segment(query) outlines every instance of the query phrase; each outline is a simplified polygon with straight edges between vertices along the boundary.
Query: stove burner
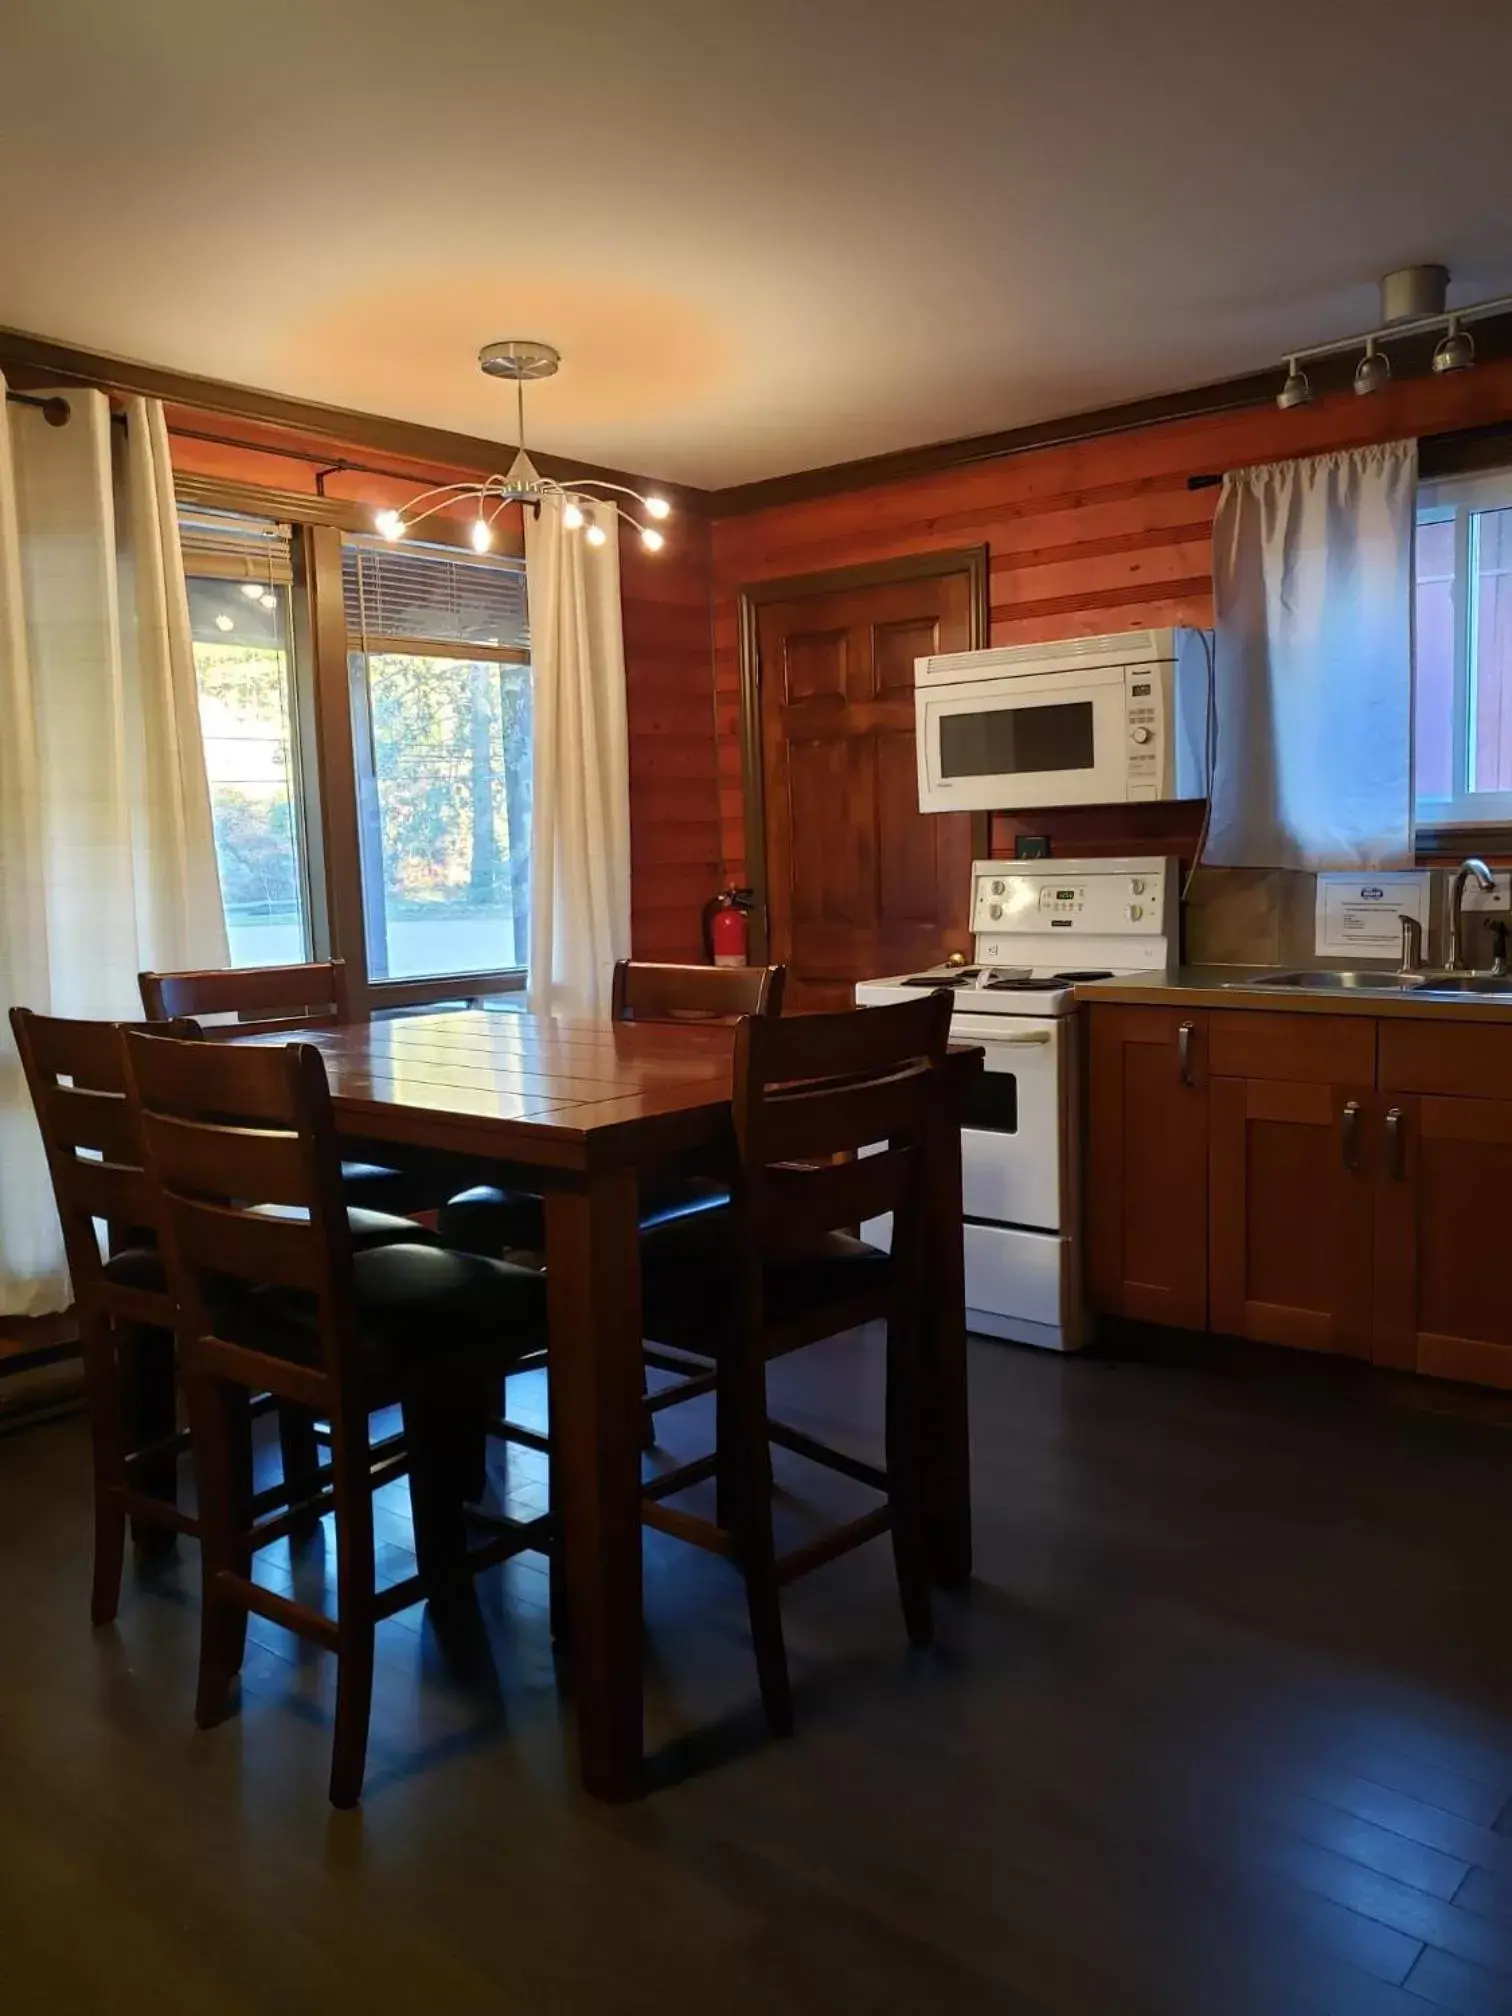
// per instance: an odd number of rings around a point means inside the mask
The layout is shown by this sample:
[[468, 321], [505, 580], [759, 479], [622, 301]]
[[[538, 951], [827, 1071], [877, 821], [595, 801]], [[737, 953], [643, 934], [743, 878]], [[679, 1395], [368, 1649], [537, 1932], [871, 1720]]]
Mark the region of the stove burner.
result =
[[905, 977], [899, 984], [906, 987], [934, 990], [939, 988], [954, 989], [976, 984], [978, 977], [978, 969], [965, 968], [932, 974], [923, 974]]
[[1069, 984], [1104, 980], [1115, 977], [1110, 969], [1089, 970], [1069, 970], [1056, 973], [1053, 977], [1053, 984]]

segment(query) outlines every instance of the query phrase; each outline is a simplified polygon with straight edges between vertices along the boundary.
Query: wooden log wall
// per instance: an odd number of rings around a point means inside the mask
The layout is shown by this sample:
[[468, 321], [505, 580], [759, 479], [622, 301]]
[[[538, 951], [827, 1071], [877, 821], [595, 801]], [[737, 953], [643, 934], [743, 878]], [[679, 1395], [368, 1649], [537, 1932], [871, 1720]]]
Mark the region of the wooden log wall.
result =
[[[746, 880], [739, 740], [738, 594], [743, 584], [857, 565], [912, 553], [986, 544], [991, 554], [991, 643], [1004, 645], [1138, 628], [1212, 622], [1210, 532], [1218, 491], [1188, 488], [1188, 477], [1374, 442], [1484, 426], [1512, 418], [1512, 362], [1498, 362], [1449, 378], [1404, 380], [1366, 400], [1345, 392], [1284, 414], [1270, 407], [1156, 426], [715, 521], [713, 540], [715, 697], [721, 834], [726, 874]], [[992, 822], [994, 851], [1010, 855], [1017, 830], [1049, 833], [1060, 852], [1190, 851], [1200, 820], [1200, 806], [1164, 806], [1040, 811], [1021, 820], [999, 813]]]

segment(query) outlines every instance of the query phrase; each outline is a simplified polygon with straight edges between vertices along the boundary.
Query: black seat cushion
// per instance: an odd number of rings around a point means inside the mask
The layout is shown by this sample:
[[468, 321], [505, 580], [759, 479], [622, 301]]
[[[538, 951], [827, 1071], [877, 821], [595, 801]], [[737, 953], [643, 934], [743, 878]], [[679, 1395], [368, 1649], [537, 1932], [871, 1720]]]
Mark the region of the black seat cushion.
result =
[[[354, 1248], [359, 1251], [369, 1248], [403, 1243], [435, 1246], [440, 1243], [437, 1233], [403, 1216], [349, 1204], [347, 1211], [348, 1225]], [[257, 1206], [258, 1215], [303, 1222], [308, 1215], [303, 1207], [274, 1205]]]
[[341, 1167], [343, 1188], [349, 1203], [359, 1207], [388, 1212], [400, 1212], [434, 1208], [446, 1195], [445, 1179], [386, 1166], [357, 1161], [343, 1161]]
[[166, 1275], [161, 1255], [157, 1249], [145, 1246], [132, 1246], [115, 1253], [104, 1263], [102, 1271], [105, 1279], [117, 1286], [151, 1294], [167, 1293]]
[[[545, 1204], [540, 1196], [482, 1185], [457, 1194], [438, 1213], [438, 1228], [443, 1244], [463, 1251], [496, 1256], [509, 1251], [543, 1252], [545, 1248]], [[643, 1231], [728, 1207], [731, 1198], [728, 1187], [713, 1180], [674, 1173], [648, 1176], [641, 1184], [639, 1222]]]
[[[728, 1340], [740, 1263], [734, 1240], [736, 1222], [732, 1215], [703, 1214], [676, 1220], [645, 1234], [641, 1246], [644, 1333], [648, 1339], [713, 1354]], [[889, 1269], [889, 1255], [872, 1245], [838, 1232], [819, 1233], [801, 1257], [766, 1264], [763, 1287], [763, 1316], [768, 1327], [816, 1319], [828, 1306], [841, 1306], [884, 1285]]]
[[[538, 1271], [426, 1244], [405, 1242], [369, 1248], [353, 1254], [354, 1281], [364, 1344], [372, 1356], [398, 1371], [422, 1363], [474, 1359], [500, 1371], [543, 1346], [547, 1335], [545, 1277]], [[214, 1315], [218, 1333], [256, 1348], [314, 1363], [321, 1356], [316, 1306], [311, 1295], [268, 1287], [234, 1292], [217, 1305]]]

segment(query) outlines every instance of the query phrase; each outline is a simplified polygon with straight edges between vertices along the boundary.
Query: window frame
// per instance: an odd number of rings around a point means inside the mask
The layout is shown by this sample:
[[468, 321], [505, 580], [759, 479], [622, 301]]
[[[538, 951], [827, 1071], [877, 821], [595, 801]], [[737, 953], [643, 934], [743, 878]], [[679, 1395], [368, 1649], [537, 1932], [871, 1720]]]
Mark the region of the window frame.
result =
[[[433, 1006], [460, 1005], [523, 992], [528, 982], [525, 967], [398, 981], [370, 979], [359, 834], [359, 795], [351, 704], [342, 562], [343, 533], [369, 533], [372, 506], [185, 474], [174, 480], [178, 504], [273, 519], [290, 527], [294, 727], [311, 957], [345, 961], [353, 1010], [358, 1016]], [[432, 521], [427, 539], [473, 557], [463, 529]], [[495, 552], [502, 557], [523, 557], [523, 534], [506, 523], [496, 526]], [[481, 648], [475, 655], [529, 662], [529, 654], [512, 647]], [[422, 648], [434, 655], [452, 655], [431, 643], [384, 639], [395, 648]]]
[[[1475, 672], [1473, 642], [1478, 616], [1477, 512], [1512, 508], [1512, 465], [1458, 475], [1447, 474], [1422, 482], [1414, 526], [1452, 522], [1455, 527], [1455, 567], [1452, 595], [1454, 628], [1452, 774], [1457, 780], [1469, 777]], [[1496, 792], [1462, 789], [1446, 799], [1419, 798], [1414, 785], [1414, 810], [1420, 853], [1430, 856], [1456, 854], [1478, 836], [1485, 847], [1502, 852], [1512, 845], [1512, 790]]]

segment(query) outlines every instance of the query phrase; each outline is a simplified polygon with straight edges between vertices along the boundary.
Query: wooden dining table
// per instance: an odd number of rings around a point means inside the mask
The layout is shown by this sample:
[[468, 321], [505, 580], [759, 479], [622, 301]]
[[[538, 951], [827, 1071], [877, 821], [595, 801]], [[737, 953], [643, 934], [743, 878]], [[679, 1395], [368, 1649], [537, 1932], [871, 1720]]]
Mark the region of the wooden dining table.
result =
[[[559, 1500], [581, 1779], [589, 1793], [613, 1801], [638, 1796], [643, 1772], [641, 1489], [643, 1375], [637, 1191], [642, 1173], [682, 1158], [734, 1162], [731, 1110], [733, 1027], [721, 1024], [596, 1021], [475, 1008], [315, 1028], [302, 1037], [324, 1054], [341, 1145], [366, 1159], [442, 1162], [466, 1175], [544, 1195], [554, 1481]], [[929, 1249], [926, 1508], [932, 1571], [941, 1587], [964, 1585], [971, 1571], [958, 1078], [982, 1063], [979, 1050], [954, 1051], [932, 1151]]]

